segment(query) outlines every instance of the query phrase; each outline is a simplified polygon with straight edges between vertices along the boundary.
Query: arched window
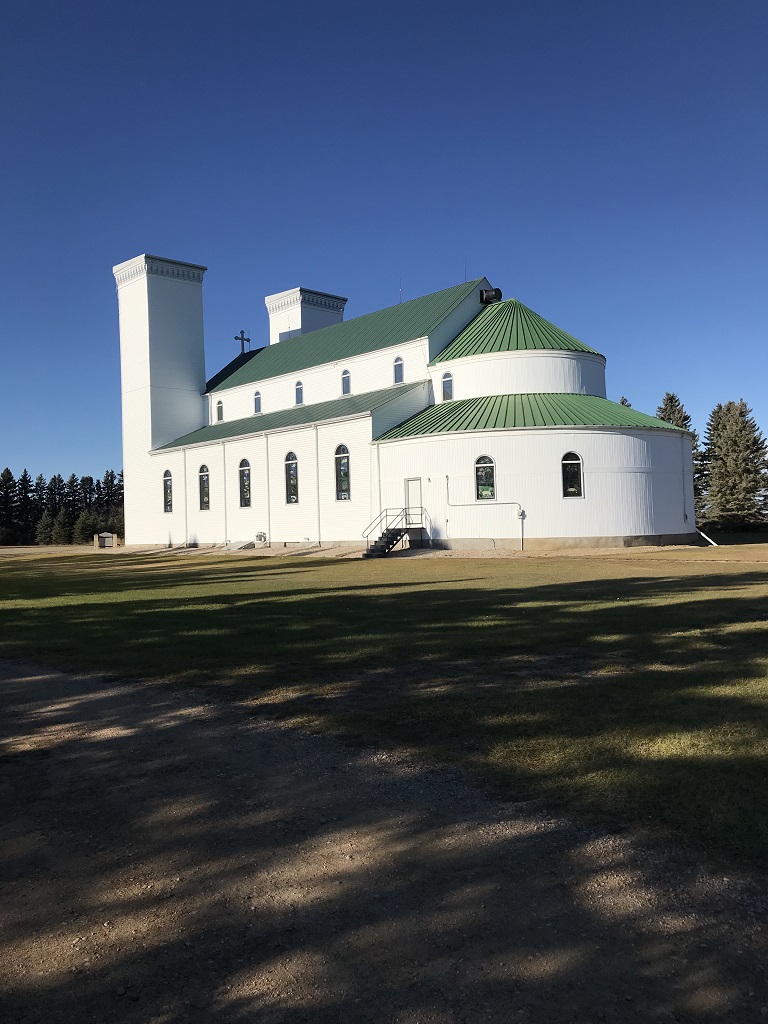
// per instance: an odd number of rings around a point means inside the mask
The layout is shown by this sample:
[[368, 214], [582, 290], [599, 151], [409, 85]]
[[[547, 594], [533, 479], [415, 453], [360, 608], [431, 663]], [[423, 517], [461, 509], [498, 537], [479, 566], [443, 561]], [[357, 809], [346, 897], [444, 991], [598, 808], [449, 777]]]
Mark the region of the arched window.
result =
[[495, 499], [495, 466], [493, 460], [487, 456], [481, 456], [475, 461], [476, 500], [491, 500]]
[[562, 459], [562, 475], [563, 497], [583, 497], [582, 478], [582, 461], [579, 455], [573, 452], [567, 452]]
[[239, 462], [239, 487], [240, 507], [251, 507], [251, 480], [250, 465], [248, 460], [244, 459]]
[[261, 414], [262, 411], [261, 394], [258, 390], [254, 394], [254, 414], [256, 415]]
[[297, 381], [295, 387], [295, 405], [303, 405], [303, 385], [301, 381]]
[[351, 495], [350, 486], [350, 458], [347, 446], [342, 444], [337, 447], [335, 453], [335, 468], [336, 500], [340, 501], [345, 500], [350, 500]]
[[298, 467], [297, 458], [294, 452], [289, 452], [285, 458], [285, 474], [286, 496], [286, 503], [291, 504], [298, 503]]
[[341, 375], [342, 397], [351, 394], [351, 376], [349, 370], [344, 370]]
[[200, 510], [209, 510], [210, 506], [209, 471], [207, 465], [201, 465], [199, 472], [199, 504]]
[[453, 399], [453, 378], [450, 372], [446, 372], [442, 378], [442, 401], [449, 401]]
[[223, 401], [218, 401], [216, 405], [216, 418], [217, 422], [222, 422], [224, 417], [223, 410]]
[[166, 470], [163, 475], [163, 493], [164, 513], [170, 513], [173, 511], [172, 480], [172, 475], [170, 470]]
[[398, 356], [394, 361], [393, 367], [394, 371], [394, 384], [399, 384], [404, 382], [404, 368], [403, 359]]

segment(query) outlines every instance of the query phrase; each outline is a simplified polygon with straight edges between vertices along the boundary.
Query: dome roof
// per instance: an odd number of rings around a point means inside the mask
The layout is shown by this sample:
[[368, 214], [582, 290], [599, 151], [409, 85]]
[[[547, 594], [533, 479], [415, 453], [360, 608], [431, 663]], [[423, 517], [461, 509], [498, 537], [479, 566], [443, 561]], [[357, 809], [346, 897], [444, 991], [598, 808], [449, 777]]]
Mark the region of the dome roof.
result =
[[557, 350], [581, 352], [598, 355], [596, 351], [547, 321], [514, 298], [486, 306], [452, 342], [435, 357], [433, 364], [469, 356], [502, 352], [541, 350]]

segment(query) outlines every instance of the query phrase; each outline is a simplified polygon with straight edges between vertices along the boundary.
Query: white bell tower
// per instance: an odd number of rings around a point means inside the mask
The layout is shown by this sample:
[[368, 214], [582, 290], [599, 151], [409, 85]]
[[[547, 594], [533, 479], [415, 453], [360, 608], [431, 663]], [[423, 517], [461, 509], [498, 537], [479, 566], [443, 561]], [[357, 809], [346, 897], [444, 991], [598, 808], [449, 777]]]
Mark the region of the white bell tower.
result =
[[126, 543], [143, 543], [157, 514], [162, 512], [161, 498], [162, 474], [149, 452], [206, 423], [202, 287], [205, 267], [144, 254], [114, 267], [119, 307]]

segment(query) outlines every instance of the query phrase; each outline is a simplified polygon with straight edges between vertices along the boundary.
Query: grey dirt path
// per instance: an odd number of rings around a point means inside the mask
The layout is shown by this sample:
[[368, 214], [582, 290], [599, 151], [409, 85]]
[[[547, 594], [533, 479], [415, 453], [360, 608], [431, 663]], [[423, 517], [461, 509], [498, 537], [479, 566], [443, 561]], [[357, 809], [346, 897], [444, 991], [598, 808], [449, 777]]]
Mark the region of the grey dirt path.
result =
[[768, 1019], [768, 989], [764, 975], [766, 887], [758, 881], [709, 875], [681, 852], [661, 851], [488, 799], [456, 774], [424, 768], [402, 756], [347, 748], [335, 741], [264, 723], [223, 701], [150, 683], [111, 682], [0, 664], [3, 732], [0, 975], [3, 1023], [210, 1022], [396, 1022], [400, 1024], [456, 1024], [460, 1022], [719, 1021], [752, 1022]]

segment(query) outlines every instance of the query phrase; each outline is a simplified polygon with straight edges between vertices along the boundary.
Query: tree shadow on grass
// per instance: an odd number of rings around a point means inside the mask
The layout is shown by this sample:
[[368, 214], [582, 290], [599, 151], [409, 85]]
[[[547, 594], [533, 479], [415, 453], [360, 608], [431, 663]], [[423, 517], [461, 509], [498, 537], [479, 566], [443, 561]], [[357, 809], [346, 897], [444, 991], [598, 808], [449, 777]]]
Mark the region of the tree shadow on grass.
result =
[[6, 743], [0, 962], [6, 996], [5, 1019], [33, 1024], [136, 1020], [164, 1022], [431, 1022], [624, 1020], [753, 1021], [766, 997], [760, 938], [747, 911], [723, 892], [702, 885], [694, 864], [642, 856], [625, 841], [487, 800], [455, 775], [348, 749], [332, 741], [258, 722], [226, 702], [150, 684], [117, 684], [94, 677], [33, 676], [5, 667], [1, 686]]
[[257, 714], [332, 732], [348, 740], [410, 746], [433, 760], [455, 762], [491, 782], [501, 795], [540, 800], [618, 824], [656, 829], [693, 843], [710, 856], [765, 868], [768, 833], [768, 704], [765, 685], [768, 660], [767, 573], [699, 572], [695, 575], [593, 579], [509, 586], [509, 574], [495, 579], [456, 565], [440, 568], [446, 580], [390, 567], [372, 580], [369, 571], [326, 562], [313, 567], [317, 577], [288, 575], [275, 590], [269, 583], [236, 592], [232, 568], [206, 577], [211, 593], [185, 597], [164, 572], [162, 588], [125, 599], [115, 590], [65, 607], [31, 599], [2, 613], [5, 653], [34, 654], [52, 664], [208, 687], [225, 693]]

